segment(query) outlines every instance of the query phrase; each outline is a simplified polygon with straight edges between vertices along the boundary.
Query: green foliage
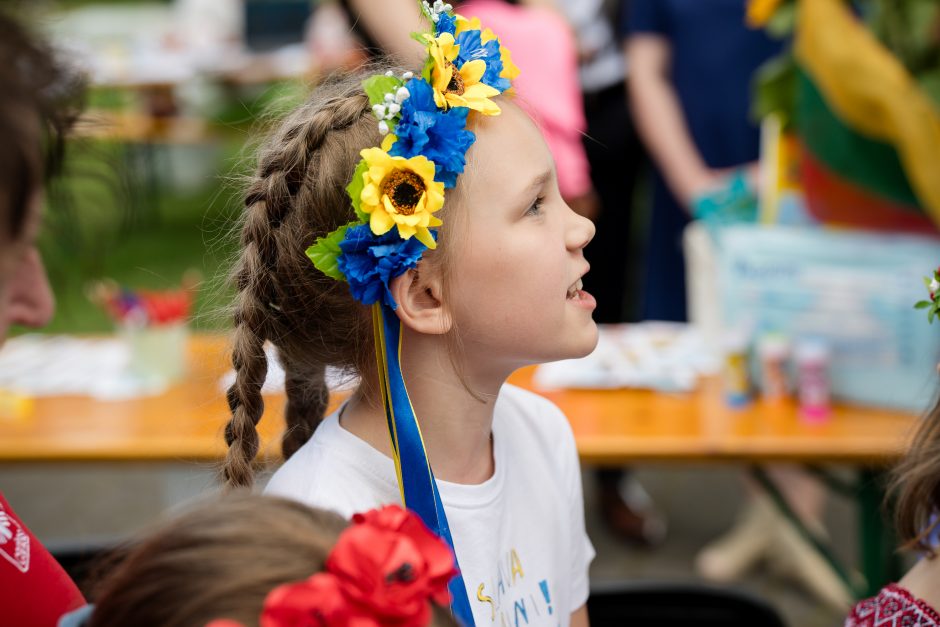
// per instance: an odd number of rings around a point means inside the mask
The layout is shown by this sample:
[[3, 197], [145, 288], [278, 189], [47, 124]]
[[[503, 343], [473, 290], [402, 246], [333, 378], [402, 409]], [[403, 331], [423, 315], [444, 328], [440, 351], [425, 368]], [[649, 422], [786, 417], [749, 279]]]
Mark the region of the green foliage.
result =
[[306, 250], [307, 255], [313, 263], [315, 267], [326, 275], [340, 281], [345, 281], [345, 277], [338, 267], [338, 258], [342, 253], [339, 243], [345, 238], [346, 232], [350, 225], [348, 224], [340, 227], [326, 236], [317, 239], [315, 243]]
[[[857, 0], [853, 3], [870, 30], [887, 49], [891, 51], [911, 74], [934, 104], [940, 109], [940, 0]], [[759, 118], [776, 111], [783, 117], [785, 128], [793, 118], [795, 106], [795, 64], [791, 51], [787, 51], [767, 62], [759, 69], [755, 79], [755, 96], [751, 114]], [[766, 30], [771, 36], [782, 39], [791, 36], [796, 26], [797, 14], [797, 2], [785, 1], [780, 4], [767, 23]]]
[[411, 38], [416, 41], [423, 46], [427, 46], [432, 38], [430, 34], [422, 32], [412, 32], [410, 35]]
[[793, 121], [792, 117], [796, 107], [796, 99], [798, 75], [798, 70], [793, 54], [789, 51], [769, 60], [760, 67], [755, 76], [755, 83], [758, 87], [754, 92], [751, 111], [752, 117], [758, 121], [772, 113], [780, 115], [783, 129], [788, 130]]
[[[872, 4], [867, 20], [873, 33], [895, 54], [906, 68], [920, 81], [923, 76], [940, 68], [940, 4], [935, 0], [875, 0]], [[934, 100], [940, 107], [940, 99]]]
[[928, 321], [931, 325], [935, 317], [940, 316], [940, 294], [931, 290], [931, 285], [933, 281], [940, 281], [940, 271], [934, 271], [932, 277], [923, 277], [923, 281], [926, 289], [930, 292], [931, 300], [923, 300], [919, 301], [914, 305], [914, 309], [920, 310], [927, 309]]
[[920, 87], [935, 104], [940, 108], [940, 60], [938, 60], [938, 66], [932, 69], [922, 72], [918, 77], [918, 82]]
[[[239, 247], [234, 231], [241, 201], [239, 185], [222, 182], [215, 172], [233, 173], [231, 164], [242, 151], [242, 135], [204, 146], [125, 145], [82, 138], [69, 140], [63, 174], [49, 183], [39, 245], [57, 303], [54, 319], [41, 331], [52, 333], [101, 333], [114, 331], [114, 324], [104, 312], [87, 298], [86, 289], [90, 282], [107, 278], [134, 289], [161, 290], [178, 288], [183, 274], [190, 269], [198, 270], [204, 279], [198, 289], [191, 324], [197, 330], [214, 330], [229, 326], [232, 291], [224, 279]], [[180, 185], [171, 163], [182, 154], [206, 163], [211, 174], [202, 184], [191, 178], [189, 185]]]
[[785, 2], [780, 5], [767, 22], [766, 27], [767, 32], [773, 37], [779, 39], [783, 39], [789, 36], [795, 28], [797, 11], [795, 2]]
[[346, 189], [349, 196], [358, 219], [364, 222], [369, 220], [369, 216], [361, 210], [361, 193], [364, 187], [363, 175], [368, 168], [368, 164], [363, 158], [358, 164], [354, 172], [351, 180]]
[[393, 76], [388, 76], [380, 74], [372, 76], [363, 81], [362, 84], [364, 90], [368, 96], [371, 104], [385, 104], [384, 96], [389, 92], [393, 93], [404, 84], [400, 78]]

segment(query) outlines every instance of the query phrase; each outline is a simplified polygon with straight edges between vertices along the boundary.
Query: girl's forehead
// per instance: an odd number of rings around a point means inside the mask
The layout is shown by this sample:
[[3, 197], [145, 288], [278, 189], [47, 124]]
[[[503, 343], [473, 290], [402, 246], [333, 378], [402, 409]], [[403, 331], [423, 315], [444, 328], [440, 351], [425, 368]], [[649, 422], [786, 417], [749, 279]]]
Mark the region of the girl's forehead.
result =
[[481, 174], [488, 182], [494, 178], [520, 179], [529, 176], [536, 176], [551, 166], [552, 158], [541, 132], [529, 115], [517, 105], [504, 100], [500, 103], [501, 115], [485, 117], [474, 130], [478, 138], [468, 153], [468, 175], [474, 178]]

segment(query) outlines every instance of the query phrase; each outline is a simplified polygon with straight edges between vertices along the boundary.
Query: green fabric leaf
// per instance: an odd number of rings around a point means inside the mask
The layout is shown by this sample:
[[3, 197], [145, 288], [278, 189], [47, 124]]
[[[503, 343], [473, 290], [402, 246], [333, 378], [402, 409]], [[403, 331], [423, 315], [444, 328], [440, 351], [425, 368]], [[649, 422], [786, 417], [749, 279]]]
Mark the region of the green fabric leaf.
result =
[[414, 40], [421, 44], [423, 46], [427, 46], [431, 37], [428, 33], [418, 32], [412, 32], [410, 36]]
[[387, 76], [382, 74], [369, 77], [362, 82], [363, 89], [367, 94], [372, 105], [379, 104], [384, 104], [384, 100], [385, 94], [390, 92], [394, 93], [404, 83], [401, 79], [394, 76]]
[[351, 180], [346, 189], [351, 199], [352, 205], [358, 219], [364, 222], [369, 220], [369, 215], [360, 209], [361, 203], [361, 193], [364, 187], [363, 175], [368, 168], [367, 162], [363, 159], [358, 163]]
[[338, 267], [338, 257], [342, 252], [339, 245], [344, 238], [347, 229], [351, 226], [347, 223], [324, 237], [318, 238], [316, 242], [305, 251], [316, 268], [331, 278], [341, 281], [346, 281], [345, 277]]
[[433, 86], [433, 83], [431, 77], [431, 73], [434, 66], [434, 60], [429, 55], [429, 57], [422, 68], [421, 73], [421, 77], [426, 81]]
[[933, 304], [931, 301], [921, 300], [923, 301], [918, 301], [914, 306], [915, 309], [924, 309], [929, 307]]

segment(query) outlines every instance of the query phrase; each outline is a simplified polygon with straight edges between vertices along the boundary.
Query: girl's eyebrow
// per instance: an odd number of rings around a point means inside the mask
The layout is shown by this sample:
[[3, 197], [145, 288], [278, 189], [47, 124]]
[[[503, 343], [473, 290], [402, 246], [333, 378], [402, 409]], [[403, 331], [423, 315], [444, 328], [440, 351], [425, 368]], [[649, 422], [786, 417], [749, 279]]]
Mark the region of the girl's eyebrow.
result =
[[551, 178], [552, 174], [551, 170], [545, 170], [531, 180], [520, 195], [523, 199], [528, 200], [529, 196], [535, 191], [543, 187], [546, 182]]

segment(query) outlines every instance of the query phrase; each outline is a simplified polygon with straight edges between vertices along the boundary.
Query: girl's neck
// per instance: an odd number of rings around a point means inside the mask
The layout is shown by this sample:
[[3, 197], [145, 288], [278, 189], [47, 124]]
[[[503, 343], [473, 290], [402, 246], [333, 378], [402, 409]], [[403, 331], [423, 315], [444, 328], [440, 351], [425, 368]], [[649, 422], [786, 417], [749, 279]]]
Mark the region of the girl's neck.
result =
[[[457, 374], [443, 343], [406, 337], [402, 347], [402, 366], [410, 398], [420, 425], [422, 436], [433, 472], [438, 479], [454, 483], [479, 484], [490, 478], [494, 471], [492, 444], [493, 409], [499, 389], [510, 372], [481, 374], [464, 373], [464, 378]], [[342, 427], [359, 437], [387, 456], [392, 456], [384, 411], [380, 399], [358, 393], [350, 399], [341, 417]]]
[[898, 583], [916, 597], [921, 599], [936, 610], [940, 612], [940, 555], [930, 558], [921, 558]]

